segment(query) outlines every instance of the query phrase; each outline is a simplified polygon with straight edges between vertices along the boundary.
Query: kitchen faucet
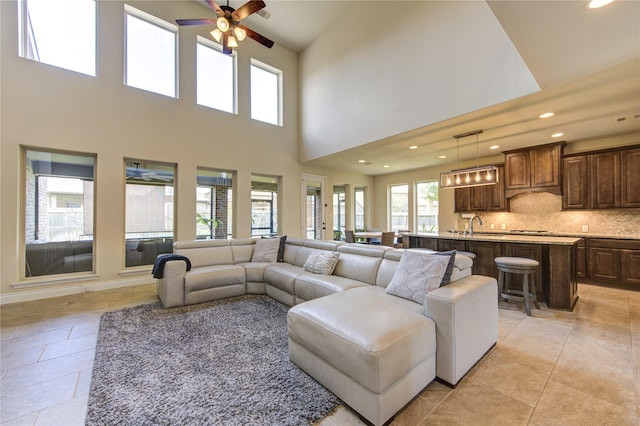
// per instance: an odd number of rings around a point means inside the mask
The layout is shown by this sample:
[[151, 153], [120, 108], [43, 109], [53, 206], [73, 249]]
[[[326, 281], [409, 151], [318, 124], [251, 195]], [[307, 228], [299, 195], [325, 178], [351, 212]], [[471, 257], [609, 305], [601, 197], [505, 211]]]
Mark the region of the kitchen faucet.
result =
[[472, 237], [473, 235], [473, 222], [476, 217], [480, 226], [484, 224], [483, 223], [481, 217], [474, 213], [469, 222], [469, 236]]

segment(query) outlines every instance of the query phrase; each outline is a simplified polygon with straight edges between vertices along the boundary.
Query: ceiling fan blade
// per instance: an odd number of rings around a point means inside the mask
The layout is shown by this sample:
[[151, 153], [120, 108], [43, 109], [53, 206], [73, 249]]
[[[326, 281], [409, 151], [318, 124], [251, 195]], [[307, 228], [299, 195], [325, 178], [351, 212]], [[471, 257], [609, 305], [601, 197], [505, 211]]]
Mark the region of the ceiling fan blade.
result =
[[217, 3], [213, 0], [204, 0], [207, 5], [219, 15], [217, 16], [224, 16], [225, 13], [224, 12]]
[[240, 21], [245, 18], [259, 10], [267, 6], [262, 0], [250, 0], [231, 14], [233, 19], [236, 21]]
[[215, 20], [211, 19], [177, 19], [176, 22], [177, 24], [182, 26], [189, 25], [202, 25], [211, 24], [215, 23]]
[[258, 33], [243, 25], [236, 25], [239, 27], [245, 30], [248, 37], [252, 38], [254, 40], [267, 47], [267, 48], [271, 48], [274, 44], [274, 42]]
[[223, 54], [230, 54], [232, 53], [232, 49], [229, 47], [228, 46], [228, 41], [229, 33], [227, 32], [225, 33], [223, 33], [223, 51], [222, 49]]

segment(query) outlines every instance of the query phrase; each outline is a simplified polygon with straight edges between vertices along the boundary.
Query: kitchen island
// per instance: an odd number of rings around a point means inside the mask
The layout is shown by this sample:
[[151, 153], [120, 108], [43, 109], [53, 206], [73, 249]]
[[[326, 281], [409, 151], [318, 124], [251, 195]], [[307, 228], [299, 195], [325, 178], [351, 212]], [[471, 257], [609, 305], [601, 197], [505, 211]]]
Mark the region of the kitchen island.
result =
[[535, 275], [535, 286], [539, 302], [543, 301], [551, 309], [567, 310], [572, 311], [578, 299], [577, 289], [576, 260], [577, 247], [582, 238], [574, 237], [563, 237], [543, 235], [476, 233], [472, 236], [449, 232], [438, 233], [415, 233], [403, 234], [405, 237], [409, 248], [422, 248], [443, 251], [454, 249], [474, 253], [476, 257], [473, 268], [473, 274], [490, 276], [498, 278], [498, 272], [494, 259], [501, 256], [523, 257], [537, 260], [540, 264]]

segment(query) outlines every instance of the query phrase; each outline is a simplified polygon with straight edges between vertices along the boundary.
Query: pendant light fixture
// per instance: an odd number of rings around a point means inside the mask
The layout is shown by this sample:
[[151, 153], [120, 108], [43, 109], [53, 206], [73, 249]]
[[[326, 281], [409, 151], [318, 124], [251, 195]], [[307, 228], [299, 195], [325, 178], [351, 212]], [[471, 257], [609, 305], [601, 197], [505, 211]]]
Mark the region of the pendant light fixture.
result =
[[[458, 168], [452, 171], [440, 173], [440, 188], [458, 188], [480, 186], [496, 184], [499, 181], [498, 170], [495, 166], [478, 166], [479, 159], [478, 142], [478, 135], [483, 133], [483, 129], [470, 132], [454, 135], [456, 142]], [[459, 169], [459, 139], [474, 135], [476, 136], [476, 168]]]

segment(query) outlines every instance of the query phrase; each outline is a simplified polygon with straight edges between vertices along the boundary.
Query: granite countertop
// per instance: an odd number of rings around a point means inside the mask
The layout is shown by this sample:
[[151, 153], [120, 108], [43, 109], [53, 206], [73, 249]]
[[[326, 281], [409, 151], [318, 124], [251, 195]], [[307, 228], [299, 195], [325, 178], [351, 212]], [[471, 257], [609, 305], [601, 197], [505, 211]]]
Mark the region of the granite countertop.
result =
[[[629, 234], [619, 235], [588, 233], [575, 233], [553, 232], [535, 233], [499, 231], [475, 231], [473, 237], [464, 237], [461, 232], [456, 236], [450, 231], [435, 233], [410, 233], [409, 236], [427, 237], [449, 239], [470, 239], [480, 241], [503, 241], [543, 243], [567, 244], [571, 244], [581, 238], [594, 238], [609, 239], [632, 240], [640, 240], [640, 234]], [[562, 242], [562, 238], [570, 240]]]
[[421, 237], [459, 240], [482, 241], [512, 242], [517, 243], [551, 244], [564, 245], [572, 245], [579, 241], [580, 237], [565, 237], [546, 235], [524, 235], [520, 233], [515, 234], [509, 233], [500, 234], [498, 233], [481, 233], [477, 232], [472, 236], [465, 236], [461, 233], [456, 234], [449, 232], [440, 232], [438, 233], [415, 233], [403, 234], [415, 237]]

